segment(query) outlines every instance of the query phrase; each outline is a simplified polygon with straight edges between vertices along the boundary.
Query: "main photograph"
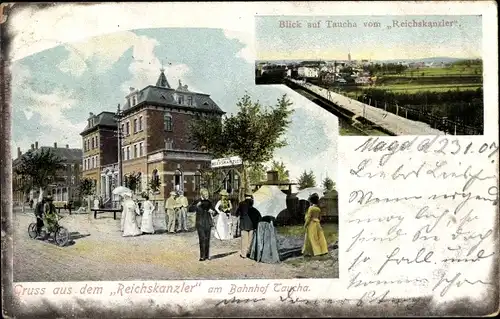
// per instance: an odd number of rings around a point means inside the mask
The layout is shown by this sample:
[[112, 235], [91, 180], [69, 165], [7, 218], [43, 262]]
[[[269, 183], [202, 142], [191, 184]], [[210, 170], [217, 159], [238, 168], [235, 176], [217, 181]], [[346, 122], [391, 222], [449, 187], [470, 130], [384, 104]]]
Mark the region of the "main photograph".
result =
[[247, 35], [228, 30], [168, 28], [136, 30], [104, 35], [74, 43], [62, 44], [11, 63], [13, 120], [14, 277], [14, 282], [207, 279], [338, 278], [338, 195], [336, 190], [338, 121], [336, 117], [284, 85], [255, 86], [254, 60]]

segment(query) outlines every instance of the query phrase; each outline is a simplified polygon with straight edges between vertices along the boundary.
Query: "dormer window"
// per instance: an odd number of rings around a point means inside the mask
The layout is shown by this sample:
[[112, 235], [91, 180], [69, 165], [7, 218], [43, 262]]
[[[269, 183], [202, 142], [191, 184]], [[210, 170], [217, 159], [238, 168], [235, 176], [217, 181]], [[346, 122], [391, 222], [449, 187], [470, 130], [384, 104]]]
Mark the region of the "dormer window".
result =
[[190, 106], [194, 105], [193, 104], [193, 96], [188, 96], [187, 99], [187, 104]]
[[168, 150], [172, 150], [173, 148], [173, 140], [169, 138], [170, 139], [166, 139], [165, 142], [165, 148]]
[[136, 94], [132, 96], [132, 106], [135, 106], [137, 103], [137, 94]]
[[184, 103], [184, 97], [183, 95], [179, 95], [177, 98], [177, 100], [178, 104], [179, 104], [183, 105]]

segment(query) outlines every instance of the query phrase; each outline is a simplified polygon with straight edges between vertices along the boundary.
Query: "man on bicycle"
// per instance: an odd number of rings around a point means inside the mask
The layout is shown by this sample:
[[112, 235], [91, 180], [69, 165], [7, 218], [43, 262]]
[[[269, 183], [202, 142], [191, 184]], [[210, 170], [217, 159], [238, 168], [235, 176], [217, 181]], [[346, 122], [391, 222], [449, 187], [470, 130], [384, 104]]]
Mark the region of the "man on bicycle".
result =
[[51, 196], [47, 196], [46, 201], [43, 208], [44, 212], [44, 222], [47, 228], [48, 232], [52, 232], [55, 231], [55, 227], [57, 226], [58, 222], [59, 215], [56, 213], [56, 209]]
[[40, 234], [43, 226], [44, 226], [43, 216], [44, 214], [44, 207], [46, 200], [45, 196], [43, 199], [36, 204], [34, 212], [35, 215], [37, 220], [36, 222], [37, 226], [37, 233]]

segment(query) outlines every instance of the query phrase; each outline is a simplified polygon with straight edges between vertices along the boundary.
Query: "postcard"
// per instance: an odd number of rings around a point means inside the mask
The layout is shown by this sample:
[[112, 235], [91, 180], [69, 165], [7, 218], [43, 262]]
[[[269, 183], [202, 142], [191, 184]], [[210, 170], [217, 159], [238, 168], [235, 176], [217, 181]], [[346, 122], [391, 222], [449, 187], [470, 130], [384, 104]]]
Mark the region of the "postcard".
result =
[[2, 269], [3, 313], [8, 317], [238, 317], [431, 316], [464, 315], [486, 316], [498, 312], [498, 75], [497, 20], [491, 2], [303, 2], [249, 3], [172, 2], [168, 3], [2, 4], [0, 12], [2, 84]]

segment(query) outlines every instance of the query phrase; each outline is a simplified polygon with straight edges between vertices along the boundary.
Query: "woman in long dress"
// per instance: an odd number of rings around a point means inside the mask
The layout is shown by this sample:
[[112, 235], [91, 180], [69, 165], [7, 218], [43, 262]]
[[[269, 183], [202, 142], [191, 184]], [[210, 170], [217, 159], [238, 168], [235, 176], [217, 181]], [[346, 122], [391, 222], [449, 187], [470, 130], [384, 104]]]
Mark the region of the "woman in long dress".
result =
[[221, 198], [216, 204], [215, 209], [218, 214], [216, 226], [216, 230], [214, 234], [214, 237], [221, 240], [228, 240], [232, 237], [230, 221], [231, 223], [231, 214], [232, 206], [230, 201], [228, 197], [229, 195], [225, 189], [220, 192]]
[[328, 253], [328, 248], [325, 236], [322, 228], [320, 224], [320, 218], [321, 210], [318, 205], [319, 203], [319, 195], [315, 193], [310, 196], [309, 200], [312, 205], [309, 208], [306, 214], [304, 227], [305, 229], [305, 237], [302, 252], [303, 256], [319, 256], [324, 255]]
[[143, 204], [143, 212], [141, 224], [141, 229], [142, 233], [152, 234], [154, 233], [153, 220], [153, 212], [155, 208], [151, 201], [149, 201], [149, 197], [150, 196], [146, 195], [144, 196], [145, 200]]
[[136, 218], [140, 213], [136, 203], [132, 199], [131, 194], [127, 193], [123, 195], [124, 199], [122, 204], [123, 208], [122, 212], [123, 220], [123, 232], [122, 236], [124, 237], [141, 235], [141, 231], [138, 225], [137, 219]]

